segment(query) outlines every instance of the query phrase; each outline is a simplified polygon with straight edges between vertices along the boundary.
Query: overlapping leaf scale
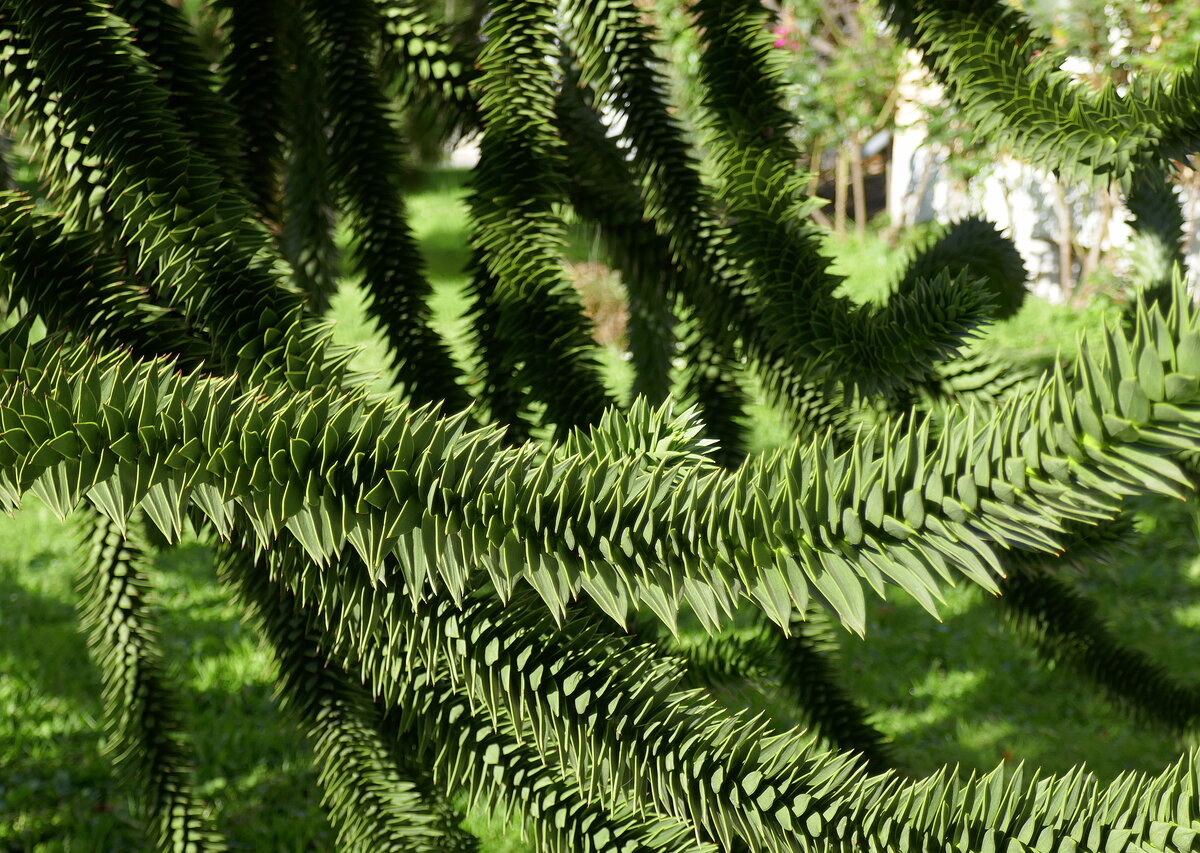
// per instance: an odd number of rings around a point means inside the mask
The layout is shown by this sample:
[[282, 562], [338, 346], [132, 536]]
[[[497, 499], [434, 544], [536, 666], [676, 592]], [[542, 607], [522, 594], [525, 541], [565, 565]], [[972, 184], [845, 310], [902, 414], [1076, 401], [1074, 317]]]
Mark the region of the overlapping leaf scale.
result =
[[[123, 222], [128, 241], [147, 248], [139, 263], [152, 263], [164, 295], [196, 322], [204, 323], [221, 346], [225, 366], [247, 378], [276, 376], [303, 388], [319, 383], [340, 369], [324, 353], [325, 332], [300, 325], [300, 297], [282, 285], [272, 268], [273, 257], [265, 251], [267, 235], [247, 218], [247, 204], [236, 194], [223, 190], [208, 159], [191, 152], [176, 118], [166, 109], [166, 97], [144, 59], [98, 3], [11, 1], [0, 5], [21, 38], [27, 40], [47, 86], [58, 92], [57, 101], [71, 128], [91, 128], [89, 141], [111, 177], [112, 206]], [[122, 111], [107, 108], [113, 102], [126, 104]]]
[[1000, 140], [1024, 159], [1043, 164], [1067, 180], [1097, 180], [1126, 179], [1134, 165], [1158, 147], [1161, 134], [1145, 108], [1111, 93], [1092, 96], [1057, 67], [1062, 58], [1047, 50], [1045, 41], [1034, 37], [1022, 12], [999, 2], [968, 2], [964, 0], [915, 0], [887, 4], [889, 17], [901, 36], [920, 53], [935, 77], [947, 86], [979, 136]]
[[541, 849], [619, 851], [681, 850], [711, 853], [712, 847], [695, 842], [689, 826], [624, 800], [602, 803], [562, 783], [568, 776], [561, 753], [551, 746], [540, 750], [504, 708], [497, 705], [481, 713], [478, 700], [461, 688], [459, 642], [444, 643], [444, 635], [454, 636], [461, 623], [446, 599], [436, 598], [418, 612], [402, 604], [397, 610], [393, 591], [363, 585], [370, 579], [359, 560], [341, 561], [322, 584], [311, 583], [313, 566], [295, 560], [295, 552], [272, 551], [272, 573], [297, 595], [294, 607], [302, 607], [317, 618], [330, 651], [361, 677], [391, 715], [389, 719], [433, 765], [434, 774], [447, 789], [467, 791], [470, 801], [518, 813]]
[[445, 131], [462, 133], [477, 130], [479, 115], [469, 84], [476, 72], [472, 53], [431, 20], [419, 4], [400, 0], [374, 0], [382, 18], [383, 44], [380, 67], [396, 84], [396, 96], [399, 106], [416, 109], [421, 117], [448, 126]]
[[227, 46], [222, 58], [223, 85], [222, 95], [235, 111], [245, 146], [243, 153], [244, 174], [242, 179], [249, 192], [256, 213], [267, 223], [277, 227], [280, 215], [280, 181], [288, 87], [286, 35], [289, 20], [300, 14], [292, 0], [217, 0], [217, 7], [225, 12], [223, 27]]
[[660, 404], [671, 391], [672, 364], [677, 352], [682, 361], [677, 399], [685, 405], [695, 405], [719, 445], [723, 463], [734, 465], [743, 457], [745, 444], [744, 413], [748, 400], [737, 378], [741, 372], [729, 340], [722, 342], [709, 338], [683, 295], [693, 291], [686, 272], [676, 263], [670, 243], [655, 230], [624, 154], [607, 131], [570, 71], [557, 98], [557, 127], [565, 142], [570, 174], [568, 194], [574, 209], [586, 220], [595, 224], [606, 248], [608, 260], [620, 272], [629, 298], [628, 343], [635, 374], [633, 393]]
[[469, 200], [474, 220], [470, 243], [488, 273], [477, 285], [478, 299], [473, 314], [491, 312], [497, 321], [489, 333], [508, 350], [517, 370], [515, 376], [486, 376], [485, 384], [492, 387], [511, 382], [528, 387], [533, 397], [546, 406], [546, 417], [561, 433], [575, 426], [594, 423], [610, 402], [598, 370], [578, 295], [564, 277], [561, 261], [565, 230], [555, 206], [564, 196], [561, 141], [553, 132], [555, 94], [551, 60], [556, 54], [553, 37], [554, 4], [539, 2], [501, 2], [494, 6], [485, 25], [486, 42], [478, 58], [479, 75], [474, 81], [484, 127], [479, 163], [473, 173]]
[[228, 544], [218, 545], [218, 571], [256, 618], [279, 666], [278, 692], [285, 709], [298, 720], [312, 746], [318, 770], [318, 781], [326, 793], [323, 802], [338, 833], [338, 849], [353, 851], [401, 851], [415, 853], [442, 853], [450, 843], [462, 844], [439, 810], [438, 793], [422, 788], [422, 780], [404, 776], [394, 760], [379, 727], [376, 710], [369, 696], [320, 650], [318, 639], [284, 596], [268, 582], [266, 565], [256, 564], [251, 554]]
[[1025, 300], [1027, 275], [1023, 260], [1010, 239], [1002, 235], [994, 224], [979, 216], [969, 216], [939, 228], [918, 247], [912, 249], [895, 287], [896, 292], [906, 292], [921, 281], [935, 278], [939, 272], [945, 271], [953, 276], [965, 271], [964, 281], [983, 282], [994, 297], [994, 319], [1006, 319], [1018, 311]]
[[58, 218], [36, 212], [32, 200], [20, 193], [0, 192], [0, 285], [6, 305], [15, 305], [22, 301], [42, 320], [50, 331], [61, 330], [87, 336], [97, 343], [112, 347], [128, 347], [136, 357], [178, 355], [185, 364], [199, 365], [212, 347], [194, 335], [182, 318], [147, 301], [144, 293], [120, 280], [117, 262], [85, 232], [65, 232]]
[[124, 18], [134, 30], [134, 41], [157, 70], [157, 80], [167, 91], [167, 106], [179, 119], [187, 139], [214, 164], [221, 175], [231, 186], [240, 187], [245, 173], [238, 120], [229, 102], [218, 95], [219, 83], [201, 52], [190, 25], [178, 8], [161, 0], [116, 0], [111, 5], [114, 12]]
[[145, 551], [137, 536], [137, 524], [126, 532], [97, 512], [87, 510], [78, 520], [79, 551], [82, 556], [80, 618], [89, 640], [89, 650], [100, 671], [108, 752], [117, 766], [119, 777], [128, 780], [135, 802], [135, 814], [144, 821], [149, 843], [158, 851], [220, 851], [227, 847], [213, 826], [204, 804], [192, 792], [193, 755], [179, 733], [179, 706], [164, 668], [148, 599], [150, 591], [145, 569]]
[[764, 25], [761, 4], [741, 0], [705, 0], [694, 7], [704, 44], [700, 65], [703, 98], [712, 115], [713, 150], [721, 181], [721, 197], [728, 207], [730, 247], [755, 280], [754, 305], [778, 351], [788, 352], [810, 371], [836, 375], [845, 382], [873, 390], [919, 378], [929, 363], [953, 353], [974, 327], [987, 319], [988, 301], [978, 288], [957, 286], [941, 275], [894, 297], [880, 308], [855, 307], [847, 298], [834, 295], [841, 279], [828, 271], [828, 260], [821, 255], [817, 231], [805, 222], [805, 188], [795, 166], [800, 157], [788, 134], [794, 120], [781, 106], [781, 83], [770, 59], [777, 52]]
[[334, 239], [334, 226], [337, 212], [332, 180], [326, 116], [329, 96], [325, 83], [321, 57], [305, 36], [306, 28], [303, 16], [296, 15], [289, 22], [288, 41], [293, 80], [289, 93], [287, 137], [290, 143], [285, 161], [282, 197], [282, 231], [279, 242], [281, 252], [292, 268], [294, 284], [307, 296], [308, 307], [314, 314], [323, 315], [337, 290], [342, 260]]
[[448, 409], [463, 408], [470, 400], [456, 381], [458, 373], [446, 345], [429, 325], [429, 299], [431, 289], [407, 221], [400, 185], [402, 153], [372, 59], [379, 22], [377, 6], [370, 0], [348, 0], [335, 4], [306, 0], [300, 4], [312, 23], [312, 39], [308, 47], [323, 54], [330, 122], [329, 149], [336, 187], [355, 238], [350, 251], [369, 296], [366, 309], [379, 325], [389, 345], [392, 362], [407, 397], [419, 403], [443, 402]]
[[52, 92], [38, 73], [27, 41], [14, 29], [9, 11], [0, 7], [0, 59], [2, 63], [6, 106], [3, 120], [6, 130], [23, 139], [37, 154], [38, 167], [47, 188], [47, 199], [79, 229], [98, 228], [110, 239], [120, 232], [119, 224], [106, 214], [107, 180], [94, 153], [89, 151], [87, 129], [68, 125]]

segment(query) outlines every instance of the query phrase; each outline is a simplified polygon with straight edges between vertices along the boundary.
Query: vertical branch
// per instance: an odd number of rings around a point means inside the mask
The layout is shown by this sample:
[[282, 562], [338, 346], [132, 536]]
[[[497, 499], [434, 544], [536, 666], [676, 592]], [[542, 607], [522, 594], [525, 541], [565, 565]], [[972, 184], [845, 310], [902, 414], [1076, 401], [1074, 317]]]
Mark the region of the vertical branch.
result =
[[406, 393], [419, 403], [444, 401], [449, 411], [464, 408], [470, 401], [458, 382], [459, 372], [444, 341], [429, 324], [431, 287], [424, 273], [422, 259], [408, 224], [400, 183], [402, 157], [400, 144], [374, 62], [380, 25], [378, 9], [370, 0], [340, 0], [336, 3], [304, 0], [300, 3], [313, 27], [308, 49], [319, 51], [323, 59], [329, 111], [329, 152], [335, 188], [344, 206], [355, 239], [350, 254], [362, 275], [369, 298], [368, 309], [388, 341], [392, 364]]
[[143, 567], [145, 553], [139, 542], [137, 521], [130, 524], [127, 536], [109, 519], [90, 508], [81, 516], [78, 531], [81, 552], [88, 555], [80, 576], [81, 599], [79, 606], [81, 622], [88, 635], [89, 648], [101, 674], [108, 753], [112, 756], [119, 777], [134, 789], [136, 812], [143, 820], [154, 848], [163, 853], [192, 853], [225, 850], [224, 842], [211, 826], [205, 807], [192, 793], [192, 758], [179, 732], [177, 704], [166, 677], [148, 602], [149, 584]]
[[427, 787], [428, 779], [417, 779], [402, 772], [380, 730], [380, 717], [368, 693], [322, 651], [318, 637], [292, 598], [267, 579], [268, 566], [235, 545], [223, 544], [218, 549], [218, 567], [222, 577], [255, 617], [280, 669], [277, 689], [284, 706], [299, 722], [312, 746], [325, 805], [338, 832], [338, 849], [376, 853], [477, 849], [477, 841], [456, 827], [462, 817], [445, 808], [444, 797]]
[[612, 402], [601, 379], [578, 295], [565, 278], [560, 264], [566, 229], [555, 206], [565, 197], [563, 145], [554, 128], [556, 47], [555, 42], [556, 13], [553, 4], [539, 0], [499, 0], [485, 26], [486, 42], [478, 57], [479, 76], [474, 80], [484, 125], [479, 164], [473, 174], [470, 202], [475, 223], [470, 243], [485, 268], [497, 321], [492, 331], [510, 353], [515, 369], [510, 375], [486, 377], [490, 392], [509, 382], [529, 389], [533, 397], [546, 405], [546, 417], [562, 433], [579, 426], [595, 423]]
[[291, 144], [284, 167], [281, 249], [293, 270], [297, 286], [307, 294], [310, 309], [319, 316], [327, 310], [330, 299], [336, 291], [340, 260], [333, 234], [336, 212], [336, 202], [331, 184], [327, 126], [328, 98], [319, 52], [306, 38], [304, 20], [297, 16], [288, 23], [288, 45], [294, 80], [289, 93], [287, 136]]
[[280, 216], [280, 184], [286, 90], [286, 60], [283, 36], [285, 24], [295, 13], [289, 0], [217, 0], [227, 14], [225, 29], [228, 47], [223, 62], [225, 83], [223, 93], [237, 114], [245, 142], [243, 180], [260, 217], [278, 233]]

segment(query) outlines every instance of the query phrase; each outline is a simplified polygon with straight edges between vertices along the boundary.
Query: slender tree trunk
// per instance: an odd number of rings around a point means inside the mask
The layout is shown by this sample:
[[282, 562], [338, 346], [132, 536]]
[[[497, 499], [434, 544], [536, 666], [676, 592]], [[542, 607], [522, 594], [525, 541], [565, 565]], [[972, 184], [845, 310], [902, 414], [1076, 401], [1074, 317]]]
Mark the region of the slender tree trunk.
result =
[[921, 174], [914, 192], [910, 198], [904, 214], [905, 219], [901, 224], [901, 228], [906, 228], [916, 224], [922, 205], [924, 197], [930, 186], [936, 167], [936, 162], [931, 152], [922, 168]]
[[1185, 189], [1185, 236], [1182, 251], [1185, 257], [1191, 254], [1195, 248], [1198, 207], [1200, 209], [1200, 170], [1196, 170], [1196, 157], [1188, 157], [1186, 169], [1181, 170], [1180, 181]]
[[835, 177], [834, 222], [835, 231], [839, 235], [844, 234], [847, 214], [847, 192], [849, 180], [849, 158], [847, 154], [846, 145], [842, 144], [838, 148]]
[[[1093, 242], [1081, 261], [1080, 278], [1081, 283], [1086, 283], [1099, 266], [1102, 252], [1103, 243], [1108, 233], [1115, 207], [1111, 187], [1105, 187], [1098, 192], [1099, 208], [1099, 222]], [[1088, 286], [1086, 293], [1081, 291], [1076, 294], [1076, 302], [1091, 293], [1092, 287]]]
[[859, 134], [855, 133], [851, 139], [850, 164], [852, 178], [853, 198], [856, 233], [860, 236], [865, 236], [868, 216], [867, 211], [864, 173], [861, 144]]
[[809, 169], [810, 173], [807, 194], [811, 196], [815, 195], [820, 184], [821, 172], [821, 162], [823, 157], [825, 145], [823, 141], [818, 141], [814, 145], [809, 158]]
[[1072, 272], [1074, 232], [1070, 208], [1067, 202], [1064, 190], [1056, 179], [1052, 186], [1054, 208], [1058, 220], [1059, 274], [1059, 285], [1065, 301], [1070, 301], [1073, 288]]

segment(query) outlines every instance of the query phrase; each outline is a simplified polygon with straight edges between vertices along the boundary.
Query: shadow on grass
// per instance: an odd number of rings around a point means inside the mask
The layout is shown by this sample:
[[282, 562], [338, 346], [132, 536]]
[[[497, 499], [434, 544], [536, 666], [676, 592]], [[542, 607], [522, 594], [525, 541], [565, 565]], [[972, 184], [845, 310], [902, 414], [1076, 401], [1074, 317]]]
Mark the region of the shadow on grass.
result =
[[100, 754], [98, 728], [101, 715], [98, 684], [71, 603], [26, 589], [18, 581], [18, 569], [33, 571], [46, 570], [55, 555], [40, 552], [24, 568], [0, 562], [0, 850], [21, 851], [61, 849], [127, 851], [141, 850], [145, 844], [130, 817], [106, 758]]
[[[49, 850], [121, 851], [145, 849], [145, 843], [128, 810], [126, 797], [100, 747], [102, 721], [99, 681], [78, 626], [71, 583], [73, 572], [60, 554], [45, 551], [22, 563], [0, 562], [0, 850]], [[334, 839], [319, 804], [320, 794], [303, 739], [279, 712], [271, 693], [272, 668], [254, 633], [237, 619], [224, 591], [214, 582], [209, 551], [202, 545], [185, 545], [163, 555], [155, 578], [162, 603], [159, 614], [162, 648], [178, 689], [183, 730], [195, 749], [197, 792], [216, 809], [218, 827], [227, 834], [231, 850], [331, 850]], [[50, 594], [29, 588], [33, 579]]]
[[[1129, 769], [1157, 773], [1179, 757], [1185, 746], [1168, 732], [1142, 725], [1113, 706], [1092, 683], [1066, 669], [1049, 667], [1005, 626], [1003, 606], [965, 584], [951, 593], [942, 624], [898, 594], [893, 602], [872, 605], [866, 642], [844, 638], [845, 679], [876, 712], [876, 723], [894, 735], [895, 753], [904, 770], [918, 775], [931, 772], [943, 764], [958, 762], [965, 768], [990, 769], [1002, 761], [1022, 761], [1059, 773], [1084, 761], [1103, 780]], [[1128, 555], [1115, 554], [1110, 564], [1076, 577], [1082, 589], [1099, 604], [1100, 613], [1126, 641], [1160, 662], [1183, 683], [1200, 681], [1200, 662], [1189, 651], [1195, 647], [1200, 618], [1189, 624], [1180, 607], [1196, 601], [1200, 580], [1186, 510], [1176, 501], [1150, 500], [1131, 504], [1138, 513], [1152, 520], [1153, 527]]]

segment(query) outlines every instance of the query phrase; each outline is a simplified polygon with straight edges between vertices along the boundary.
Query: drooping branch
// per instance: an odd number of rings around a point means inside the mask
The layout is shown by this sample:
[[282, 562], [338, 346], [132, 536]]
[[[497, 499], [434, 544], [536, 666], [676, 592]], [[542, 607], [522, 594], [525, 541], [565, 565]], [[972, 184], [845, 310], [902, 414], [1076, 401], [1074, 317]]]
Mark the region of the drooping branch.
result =
[[225, 843], [213, 827], [207, 809], [192, 791], [193, 756], [179, 733], [179, 706], [165, 672], [152, 615], [147, 600], [149, 589], [137, 524], [119, 525], [90, 509], [79, 520], [80, 552], [85, 555], [79, 579], [83, 593], [80, 603], [81, 624], [88, 634], [90, 651], [101, 673], [107, 747], [121, 777], [135, 793], [136, 814], [143, 819], [150, 844], [161, 853], [226, 850]]
[[421, 258], [408, 224], [401, 192], [401, 166], [400, 147], [373, 62], [374, 37], [378, 29], [377, 10], [371, 0], [345, 0], [335, 4], [305, 0], [301, 4], [312, 23], [312, 39], [308, 47], [321, 53], [325, 72], [330, 120], [329, 150], [335, 185], [355, 237], [351, 254], [369, 296], [368, 311], [377, 322], [389, 344], [391, 360], [406, 395], [418, 403], [442, 402], [449, 410], [464, 408], [470, 400], [456, 380], [458, 373], [446, 345], [429, 324], [430, 285], [423, 272]]

